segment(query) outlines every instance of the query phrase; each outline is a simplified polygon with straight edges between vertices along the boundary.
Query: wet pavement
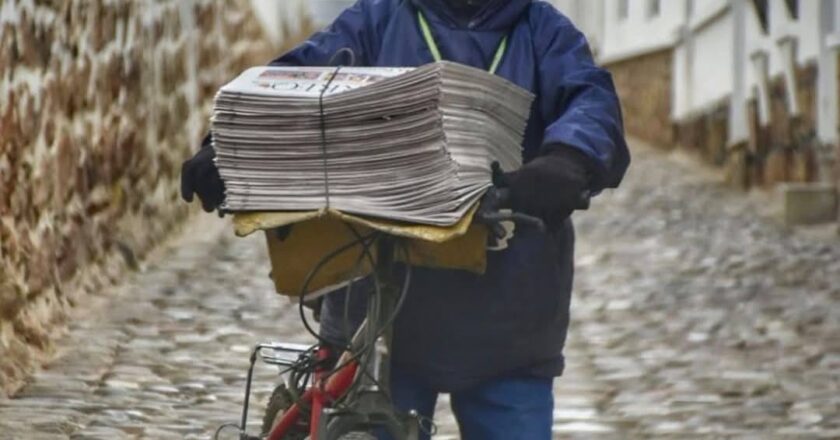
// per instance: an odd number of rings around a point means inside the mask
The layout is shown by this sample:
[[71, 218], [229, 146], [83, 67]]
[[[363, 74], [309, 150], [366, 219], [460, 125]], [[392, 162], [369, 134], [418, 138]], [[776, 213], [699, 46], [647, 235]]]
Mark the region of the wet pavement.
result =
[[[762, 203], [712, 182], [701, 172], [642, 148], [622, 190], [602, 195], [590, 212], [579, 215], [578, 275], [569, 345], [567, 375], [556, 383], [555, 437], [579, 439], [675, 438], [840, 439], [840, 240], [795, 235], [759, 215]], [[160, 257], [81, 314], [61, 343], [58, 357], [14, 399], [0, 400], [0, 439], [207, 439], [219, 425], [238, 421], [250, 348], [256, 342], [275, 340], [310, 342], [290, 301], [273, 295], [262, 238], [236, 239], [227, 228], [206, 217], [183, 237], [170, 243]], [[267, 367], [257, 369], [256, 405], [250, 418], [255, 429], [277, 371]], [[443, 398], [438, 416], [439, 439], [457, 439], [457, 430]]]

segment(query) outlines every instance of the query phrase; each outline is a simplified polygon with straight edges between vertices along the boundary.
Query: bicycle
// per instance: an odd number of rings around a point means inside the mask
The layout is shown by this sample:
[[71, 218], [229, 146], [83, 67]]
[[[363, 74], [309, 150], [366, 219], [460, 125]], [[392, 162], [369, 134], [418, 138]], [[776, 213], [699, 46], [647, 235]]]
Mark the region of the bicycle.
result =
[[[323, 258], [307, 277], [298, 302], [299, 311], [305, 326], [320, 342], [313, 346], [277, 343], [257, 345], [252, 353], [246, 382], [245, 399], [240, 425], [224, 425], [216, 432], [215, 439], [225, 427], [236, 427], [242, 440], [376, 440], [375, 432], [387, 431], [395, 440], [417, 440], [421, 429], [433, 434], [434, 425], [415, 412], [401, 413], [394, 408], [389, 397], [390, 372], [389, 367], [392, 327], [405, 299], [411, 280], [411, 264], [401, 264], [396, 257], [399, 252], [407, 253], [404, 240], [384, 233], [374, 233], [363, 237], [348, 224], [357, 240], [341, 247]], [[369, 297], [366, 318], [338, 360], [331, 363], [329, 341], [325, 341], [310, 327], [305, 314], [305, 299], [309, 283], [329, 260], [359, 244], [364, 249], [359, 259], [366, 258], [374, 269], [371, 277], [374, 287]], [[246, 431], [254, 367], [258, 359], [268, 364], [282, 367], [281, 375], [288, 375], [288, 380], [274, 390], [265, 416], [261, 436], [251, 436]], [[509, 233], [503, 225], [509, 222], [545, 230], [543, 220], [526, 215], [505, 210], [509, 200], [509, 192], [492, 188], [483, 199], [474, 221], [488, 226], [490, 241], [504, 238]], [[587, 193], [582, 200], [582, 209], [588, 208], [589, 198]], [[354, 285], [351, 281], [346, 288], [348, 296]]]

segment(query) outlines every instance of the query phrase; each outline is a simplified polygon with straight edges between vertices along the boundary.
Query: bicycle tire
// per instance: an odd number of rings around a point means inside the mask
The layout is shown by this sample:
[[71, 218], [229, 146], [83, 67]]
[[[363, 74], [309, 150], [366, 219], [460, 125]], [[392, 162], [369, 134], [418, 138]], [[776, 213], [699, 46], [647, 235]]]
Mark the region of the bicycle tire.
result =
[[339, 440], [377, 440], [377, 437], [369, 433], [363, 432], [353, 432], [344, 435], [339, 438]]
[[[271, 396], [263, 419], [262, 430], [262, 435], [265, 436], [273, 429], [279, 415], [290, 408], [295, 403], [291, 393], [285, 384], [281, 384], [275, 388]], [[350, 432], [339, 437], [339, 440], [378, 440], [376, 436], [365, 432]], [[283, 440], [311, 440], [311, 437], [305, 434], [291, 434], [286, 436], [285, 435]]]
[[[275, 388], [269, 400], [263, 420], [262, 427], [262, 435], [265, 436], [269, 434], [278, 420], [278, 416], [290, 408], [295, 402], [291, 393], [285, 384], [281, 384]], [[295, 434], [284, 436], [284, 440], [304, 440], [308, 437], [304, 434], [299, 435]]]
[[[339, 436], [339, 440], [378, 440], [377, 437], [369, 433], [361, 432], [350, 432], [352, 433], [345, 434], [340, 437]], [[304, 440], [312, 440], [309, 436]]]

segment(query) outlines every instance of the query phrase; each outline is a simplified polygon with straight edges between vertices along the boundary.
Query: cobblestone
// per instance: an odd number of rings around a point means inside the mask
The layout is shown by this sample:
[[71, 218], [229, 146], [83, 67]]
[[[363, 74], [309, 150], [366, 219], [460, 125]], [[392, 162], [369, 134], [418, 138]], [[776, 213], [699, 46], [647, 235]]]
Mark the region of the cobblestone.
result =
[[658, 154], [641, 148], [628, 181], [621, 190], [604, 196], [592, 211], [579, 216], [578, 277], [575, 294], [573, 336], [581, 350], [570, 350], [569, 356], [593, 359], [592, 377], [608, 397], [600, 403], [602, 418], [620, 420], [624, 430], [618, 438], [840, 438], [840, 371], [835, 362], [840, 345], [840, 240], [816, 240], [793, 233], [756, 213], [767, 211], [764, 198], [754, 200], [727, 189], [681, 163], [664, 159]]
[[[591, 211], [579, 215], [578, 273], [566, 376], [557, 382], [554, 433], [562, 439], [600, 439], [655, 438], [832, 439], [840, 437], [840, 243], [796, 235], [755, 214], [761, 207], [680, 164], [641, 147], [624, 188], [601, 196]], [[250, 347], [261, 341], [310, 342], [291, 303], [272, 294], [262, 238], [231, 238], [228, 228], [207, 218], [170, 246], [165, 255], [129, 279], [100, 306], [80, 316], [60, 345], [59, 356], [13, 399], [0, 400], [0, 439], [207, 439], [220, 424], [238, 421]], [[256, 405], [250, 416], [255, 428], [277, 372], [267, 367], [257, 369]], [[440, 440], [458, 438], [456, 424], [443, 397], [437, 419]]]

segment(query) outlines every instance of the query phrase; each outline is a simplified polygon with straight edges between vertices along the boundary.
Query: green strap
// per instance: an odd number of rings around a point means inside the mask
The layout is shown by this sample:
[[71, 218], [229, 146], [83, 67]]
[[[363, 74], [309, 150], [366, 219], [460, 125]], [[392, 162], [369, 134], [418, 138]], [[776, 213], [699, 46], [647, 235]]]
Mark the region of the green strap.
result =
[[422, 32], [435, 61], [436, 62], [442, 61], [442, 57], [440, 51], [432, 34], [430, 26], [422, 12], [418, 10], [418, 15], [421, 28]]
[[[422, 11], [418, 10], [418, 17], [422, 33], [436, 63], [444, 60], [443, 59], [440, 50], [433, 35], [429, 24]], [[497, 50], [488, 72], [495, 75], [507, 50], [508, 42], [508, 38], [506, 35], [502, 40]]]
[[508, 42], [508, 38], [506, 35], [502, 40], [498, 49], [494, 57], [494, 59], [489, 70], [490, 73], [495, 75], [503, 59], [507, 49]]

